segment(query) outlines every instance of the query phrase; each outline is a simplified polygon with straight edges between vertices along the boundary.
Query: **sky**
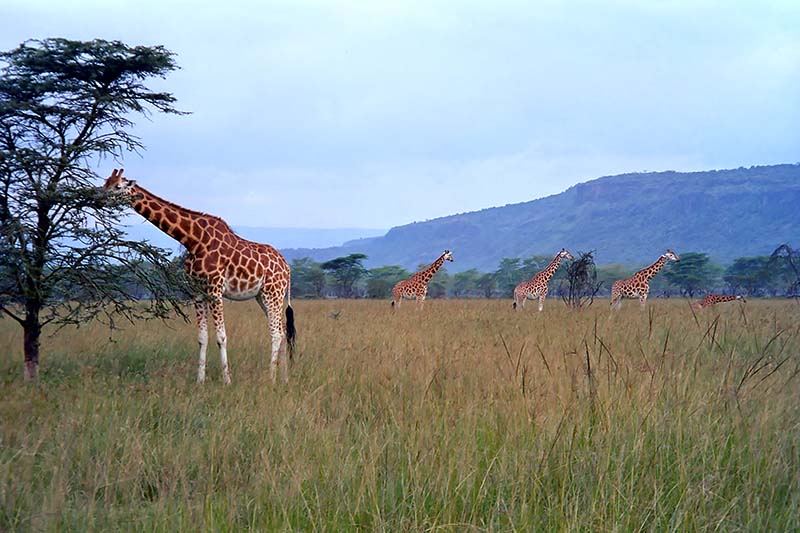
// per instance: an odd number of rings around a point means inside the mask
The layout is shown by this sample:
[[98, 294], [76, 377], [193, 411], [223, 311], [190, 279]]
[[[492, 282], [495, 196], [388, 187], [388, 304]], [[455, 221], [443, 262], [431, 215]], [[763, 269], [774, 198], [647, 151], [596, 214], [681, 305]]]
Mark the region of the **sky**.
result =
[[243, 2], [70, 0], [3, 0], [0, 4], [0, 49], [8, 51], [28, 39], [55, 38], [120, 40], [129, 45], [162, 45], [174, 52], [180, 69], [149, 86], [173, 93], [188, 115], [133, 118], [146, 150], [117, 162], [105, 161], [95, 171], [104, 178], [117, 165], [146, 188], [180, 205], [220, 215], [233, 226], [328, 228], [382, 228], [547, 196], [594, 177], [628, 172], [725, 168], [800, 162], [800, 2], [612, 1], [290, 1]]

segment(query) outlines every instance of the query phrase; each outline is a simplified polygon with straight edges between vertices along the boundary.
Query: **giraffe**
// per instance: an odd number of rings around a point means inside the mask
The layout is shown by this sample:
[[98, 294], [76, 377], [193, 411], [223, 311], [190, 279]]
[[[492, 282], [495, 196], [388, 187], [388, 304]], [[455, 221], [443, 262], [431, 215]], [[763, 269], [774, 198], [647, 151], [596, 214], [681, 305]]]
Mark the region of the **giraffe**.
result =
[[[220, 354], [223, 381], [227, 386], [231, 381], [227, 357], [227, 341], [223, 310], [223, 297], [233, 300], [245, 300], [255, 297], [267, 317], [271, 336], [271, 379], [275, 383], [277, 367], [283, 352], [282, 373], [284, 382], [288, 382], [288, 371], [286, 367], [286, 351], [292, 359], [295, 337], [294, 312], [291, 306], [290, 269], [283, 256], [272, 246], [249, 241], [240, 237], [219, 217], [184, 208], [160, 198], [137, 184], [134, 180], [123, 177], [123, 170], [114, 170], [103, 186], [106, 191], [128, 203], [133, 209], [161, 230], [181, 243], [187, 250], [185, 266], [187, 273], [202, 284], [205, 294], [194, 298], [197, 319], [199, 352], [198, 384], [205, 381], [209, 312], [213, 317]], [[281, 315], [285, 294], [288, 298], [285, 324]], [[284, 337], [287, 346], [282, 350]]]
[[408, 279], [399, 281], [393, 288], [393, 300], [391, 304], [393, 308], [398, 307], [403, 298], [412, 299], [416, 299], [419, 310], [423, 307], [427, 292], [429, 281], [441, 267], [445, 260], [453, 262], [453, 255], [449, 250], [445, 250], [439, 258], [426, 268], [416, 273]]
[[539, 303], [538, 308], [541, 313], [543, 310], [543, 306], [548, 290], [548, 283], [558, 269], [563, 258], [567, 258], [571, 261], [575, 259], [566, 248], [562, 248], [546, 268], [533, 276], [530, 280], [518, 284], [514, 290], [514, 298], [513, 309], [522, 310], [527, 299], [534, 299], [538, 297]]
[[696, 310], [701, 310], [715, 305], [719, 303], [739, 300], [740, 301], [745, 302], [744, 296], [739, 295], [707, 294], [704, 298], [693, 303], [692, 308]]
[[629, 278], [616, 281], [612, 286], [611, 295], [611, 304], [612, 308], [617, 309], [621, 308], [622, 298], [634, 298], [638, 297], [640, 302], [640, 308], [644, 309], [649, 290], [649, 280], [659, 272], [667, 261], [680, 261], [680, 258], [673, 251], [668, 249], [655, 263], [637, 272]]

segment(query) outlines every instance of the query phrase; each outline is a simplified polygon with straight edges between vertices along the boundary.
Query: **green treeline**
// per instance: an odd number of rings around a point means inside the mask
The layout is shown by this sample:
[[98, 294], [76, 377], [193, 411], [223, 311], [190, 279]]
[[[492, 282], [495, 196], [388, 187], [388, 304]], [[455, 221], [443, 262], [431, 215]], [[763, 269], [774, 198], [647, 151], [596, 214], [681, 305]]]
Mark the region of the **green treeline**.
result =
[[[800, 281], [796, 267], [800, 262], [787, 245], [787, 253], [776, 253], [771, 256], [741, 257], [726, 265], [715, 263], [705, 253], [687, 252], [680, 254], [681, 262], [668, 264], [650, 283], [652, 296], [676, 296], [697, 297], [709, 292], [735, 293], [750, 296], [798, 296], [800, 292]], [[306, 258], [292, 260], [292, 297], [299, 298], [353, 297], [360, 298], [390, 298], [393, 284], [414, 274], [401, 266], [389, 265], [368, 269], [363, 266], [364, 254], [352, 254], [322, 263]], [[517, 284], [530, 278], [548, 265], [553, 257], [538, 255], [525, 258], [502, 258], [493, 272], [483, 272], [473, 269], [453, 274], [448, 273], [445, 266], [440, 269], [429, 284], [429, 298], [453, 297], [458, 298], [509, 298]], [[596, 266], [596, 278], [600, 286], [598, 296], [608, 295], [613, 282], [631, 275], [638, 269], [620, 264]], [[566, 273], [569, 262], [565, 260], [550, 282], [550, 295], [559, 296], [566, 291]], [[420, 269], [428, 265], [419, 265]]]

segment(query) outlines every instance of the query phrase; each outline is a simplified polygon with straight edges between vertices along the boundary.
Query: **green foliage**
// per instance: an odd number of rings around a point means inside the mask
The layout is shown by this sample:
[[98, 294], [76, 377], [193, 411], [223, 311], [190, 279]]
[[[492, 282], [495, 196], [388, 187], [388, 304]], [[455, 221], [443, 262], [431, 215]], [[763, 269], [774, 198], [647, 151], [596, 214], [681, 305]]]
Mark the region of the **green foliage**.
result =
[[356, 253], [346, 256], [333, 259], [322, 264], [321, 269], [329, 273], [335, 281], [335, 285], [338, 296], [346, 298], [356, 296], [355, 287], [356, 283], [367, 274], [367, 269], [363, 266], [363, 261], [367, 256], [360, 253]]
[[[173, 297], [182, 282], [175, 277], [167, 252], [144, 243], [128, 240], [119, 228], [121, 212], [96, 186], [90, 164], [108, 157], [116, 158], [143, 148], [142, 142], [128, 131], [134, 124], [129, 116], [134, 113], [149, 115], [153, 110], [177, 115], [172, 94], [152, 91], [143, 82], [149, 78], [162, 77], [177, 68], [172, 53], [161, 47], [130, 47], [118, 41], [49, 39], [25, 42], [16, 49], [0, 54], [0, 223], [0, 312], [19, 322], [25, 333], [26, 376], [35, 377], [42, 326], [49, 324], [81, 323], [93, 317], [105, 317], [112, 325], [115, 316], [166, 316], [179, 307]], [[132, 304], [131, 282], [145, 289], [151, 298], [145, 303]], [[131, 275], [119, 277], [119, 268], [127, 268]]]
[[664, 270], [664, 276], [671, 284], [679, 288], [687, 297], [692, 297], [703, 292], [707, 292], [710, 287], [714, 287], [723, 271], [723, 267], [711, 262], [707, 254], [694, 252], [680, 253], [680, 261], [676, 263], [670, 263]]
[[310, 258], [306, 257], [304, 258], [293, 259], [291, 267], [292, 283], [292, 295], [295, 297], [312, 297], [319, 298], [324, 295], [325, 283], [325, 273], [320, 264]]
[[475, 269], [471, 269], [463, 272], [457, 273], [453, 276], [452, 292], [455, 297], [461, 298], [478, 296], [480, 292], [485, 292], [486, 289], [481, 290], [480, 285], [479, 285], [483, 277], [479, 271]]
[[407, 270], [399, 266], [393, 265], [369, 269], [366, 289], [367, 297], [372, 298], [386, 298], [391, 297], [393, 288], [396, 283], [411, 276]]
[[504, 295], [508, 295], [512, 294], [514, 289], [518, 284], [526, 279], [521, 267], [522, 265], [520, 257], [510, 258], [506, 257], [501, 259], [497, 269], [494, 274], [498, 291]]
[[737, 258], [726, 270], [724, 276], [725, 281], [734, 292], [743, 292], [748, 295], [755, 295], [767, 289], [773, 280], [776, 273], [775, 264], [770, 261], [770, 257], [766, 256], [760, 256], [756, 257], [749, 257]]

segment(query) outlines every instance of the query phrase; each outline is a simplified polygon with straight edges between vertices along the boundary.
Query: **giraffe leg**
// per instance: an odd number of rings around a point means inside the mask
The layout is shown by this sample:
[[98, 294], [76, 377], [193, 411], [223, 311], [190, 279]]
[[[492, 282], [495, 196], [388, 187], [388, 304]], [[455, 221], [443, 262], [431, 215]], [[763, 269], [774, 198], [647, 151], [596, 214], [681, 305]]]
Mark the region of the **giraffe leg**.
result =
[[541, 312], [543, 311], [543, 307], [545, 298], [545, 295], [543, 294], [539, 296], [538, 301], [538, 311]]
[[268, 320], [271, 342], [270, 376], [273, 383], [276, 383], [277, 373], [277, 366], [282, 366], [281, 374], [284, 382], [288, 384], [288, 370], [285, 354], [281, 357], [284, 334], [283, 324], [281, 319], [282, 297], [278, 298], [273, 298], [263, 293], [257, 294], [257, 300]]
[[646, 305], [647, 295], [646, 293], [639, 297], [640, 306], [640, 310], [644, 310]]
[[223, 381], [226, 385], [231, 383], [231, 379], [229, 369], [227, 357], [227, 339], [224, 321], [223, 302], [221, 294], [213, 296], [210, 304], [211, 310], [215, 325], [217, 342], [219, 347], [220, 353]]
[[205, 379], [206, 369], [206, 357], [208, 341], [208, 303], [203, 299], [198, 299], [194, 301], [196, 310], [198, 333], [199, 355], [199, 365], [197, 379], [197, 383], [203, 383]]
[[418, 310], [422, 310], [423, 309], [426, 296], [426, 293], [420, 293], [422, 294], [418, 294], [416, 299], [418, 304]]

